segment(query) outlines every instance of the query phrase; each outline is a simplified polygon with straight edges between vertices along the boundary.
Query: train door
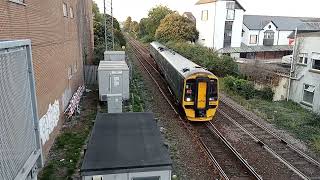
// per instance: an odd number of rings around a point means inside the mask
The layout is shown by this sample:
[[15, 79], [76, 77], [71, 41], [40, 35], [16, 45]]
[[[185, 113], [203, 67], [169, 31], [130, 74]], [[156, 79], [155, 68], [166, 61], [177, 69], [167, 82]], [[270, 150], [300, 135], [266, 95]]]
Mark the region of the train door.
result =
[[196, 111], [195, 113], [196, 117], [206, 117], [206, 112], [208, 108], [208, 100], [207, 96], [208, 92], [208, 83], [209, 79], [207, 78], [197, 78], [196, 81], [196, 85], [197, 89], [196, 94], [196, 100], [195, 102], [196, 106]]

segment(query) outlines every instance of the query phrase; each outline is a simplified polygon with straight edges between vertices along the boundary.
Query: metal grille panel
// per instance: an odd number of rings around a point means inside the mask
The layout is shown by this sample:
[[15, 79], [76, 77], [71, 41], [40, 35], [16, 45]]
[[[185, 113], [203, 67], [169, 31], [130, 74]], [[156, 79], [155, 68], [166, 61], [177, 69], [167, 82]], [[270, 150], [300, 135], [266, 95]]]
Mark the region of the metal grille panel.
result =
[[29, 75], [28, 68], [28, 59], [26, 46], [22, 48], [6, 49], [7, 50], [0, 49], [0, 179], [13, 179], [15, 178], [30, 156], [37, 151], [36, 137], [33, 120], [33, 105], [32, 101]]

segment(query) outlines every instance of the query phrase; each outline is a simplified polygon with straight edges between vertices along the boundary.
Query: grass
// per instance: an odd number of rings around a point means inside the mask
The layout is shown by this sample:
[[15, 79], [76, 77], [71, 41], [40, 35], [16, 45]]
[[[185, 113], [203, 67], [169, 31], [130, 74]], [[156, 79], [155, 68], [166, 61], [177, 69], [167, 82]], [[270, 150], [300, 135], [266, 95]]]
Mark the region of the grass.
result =
[[254, 98], [247, 100], [243, 97], [225, 88], [223, 81], [223, 77], [220, 80], [220, 90], [229, 96], [237, 102], [249, 110], [255, 112], [259, 116], [271, 123], [276, 125], [279, 128], [285, 130], [289, 132], [299, 139], [307, 143], [311, 148], [314, 151], [318, 154], [320, 154], [320, 116], [308, 110], [303, 108], [298, 104], [294, 102], [290, 101], [284, 101], [274, 102], [263, 100], [259, 98]]
[[[143, 95], [145, 91], [142, 77], [138, 70], [137, 70], [135, 66], [132, 69], [132, 79], [130, 83], [130, 96], [131, 94], [130, 101], [131, 107], [130, 111], [135, 112], [143, 112], [145, 107], [145, 99], [144, 95]], [[128, 52], [129, 58], [131, 61], [133, 57], [134, 58], [132, 54], [133, 53], [131, 48], [129, 46], [128, 48]], [[131, 64], [133, 64], [132, 62]]]
[[[80, 165], [79, 161], [80, 161], [82, 149], [86, 142], [93, 125], [93, 121], [96, 115], [96, 102], [95, 98], [96, 94], [92, 93], [95, 95], [88, 96], [89, 100], [85, 102], [82, 101], [80, 106], [82, 107], [81, 114], [78, 116], [73, 117], [72, 121], [76, 123], [72, 125], [67, 125], [67, 127], [63, 128], [60, 135], [56, 139], [54, 144], [50, 151], [50, 154], [48, 158], [45, 166], [40, 173], [38, 177], [41, 180], [71, 179], [76, 172]], [[93, 98], [94, 100], [90, 99]]]

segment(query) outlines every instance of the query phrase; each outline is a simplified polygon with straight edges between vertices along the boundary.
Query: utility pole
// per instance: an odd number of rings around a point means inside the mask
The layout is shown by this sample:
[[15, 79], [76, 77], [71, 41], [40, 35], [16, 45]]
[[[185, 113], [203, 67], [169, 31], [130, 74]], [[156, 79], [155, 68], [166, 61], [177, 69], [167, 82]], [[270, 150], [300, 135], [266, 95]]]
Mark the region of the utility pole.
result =
[[114, 50], [114, 25], [113, 10], [113, 0], [111, 0], [111, 12], [112, 24], [111, 28], [112, 26], [112, 50]]
[[296, 56], [297, 50], [296, 48], [298, 39], [297, 41], [297, 33], [298, 29], [297, 28], [295, 29], [294, 44], [292, 57], [290, 71], [289, 75], [289, 79], [287, 93], [287, 101], [289, 101], [290, 91], [291, 87], [292, 75], [294, 71], [294, 66], [295, 66], [294, 64], [296, 60]]
[[106, 51], [108, 49], [107, 46], [107, 24], [106, 9], [106, 0], [103, 0], [104, 6], [104, 27], [105, 39], [105, 43]]

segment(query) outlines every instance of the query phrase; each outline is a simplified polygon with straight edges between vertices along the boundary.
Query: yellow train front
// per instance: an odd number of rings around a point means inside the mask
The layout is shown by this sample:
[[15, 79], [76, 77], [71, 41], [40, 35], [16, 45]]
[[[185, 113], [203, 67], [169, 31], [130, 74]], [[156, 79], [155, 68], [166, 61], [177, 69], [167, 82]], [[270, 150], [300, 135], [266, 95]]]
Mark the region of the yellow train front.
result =
[[164, 76], [172, 92], [176, 99], [176, 100], [183, 109], [188, 120], [193, 121], [209, 121], [214, 118], [219, 101], [218, 98], [218, 79], [215, 75], [203, 68], [173, 51], [168, 49], [160, 43], [156, 42], [152, 42], [150, 45], [150, 54], [155, 60], [160, 70]]

